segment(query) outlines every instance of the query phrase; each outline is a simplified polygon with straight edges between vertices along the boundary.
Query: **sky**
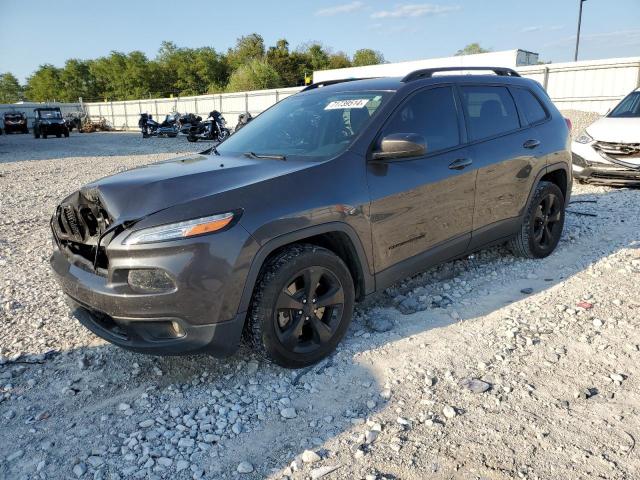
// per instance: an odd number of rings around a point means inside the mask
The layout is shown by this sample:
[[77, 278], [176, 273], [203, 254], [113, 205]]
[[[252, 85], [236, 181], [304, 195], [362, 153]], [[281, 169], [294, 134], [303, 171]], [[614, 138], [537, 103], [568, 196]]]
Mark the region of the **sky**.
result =
[[[239, 36], [255, 32], [263, 36], [268, 47], [284, 36], [293, 48], [308, 41], [318, 41], [334, 50], [351, 54], [361, 48], [372, 48], [383, 53], [386, 60], [391, 62], [450, 56], [469, 43], [478, 42], [484, 47], [494, 50], [522, 49], [538, 52], [541, 60], [557, 63], [573, 60], [579, 0], [435, 0], [429, 3], [368, 0], [265, 1], [243, 0], [229, 2], [180, 0], [141, 2], [133, 0], [84, 1], [70, 0], [0, 0], [0, 73], [10, 71], [23, 81], [40, 65], [46, 63], [62, 66], [67, 58], [88, 59], [106, 55], [113, 50], [125, 52], [140, 50], [153, 59], [162, 40], [170, 40], [183, 47], [211, 46], [222, 52], [233, 46]], [[584, 4], [580, 53], [581, 60], [615, 57], [640, 56], [640, 0], [587, 0]]]

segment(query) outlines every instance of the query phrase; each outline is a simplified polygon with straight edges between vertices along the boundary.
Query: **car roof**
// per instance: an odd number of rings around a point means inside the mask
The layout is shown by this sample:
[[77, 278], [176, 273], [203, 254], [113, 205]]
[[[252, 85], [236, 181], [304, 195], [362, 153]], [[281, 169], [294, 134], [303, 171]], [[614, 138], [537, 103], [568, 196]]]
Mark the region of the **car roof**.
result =
[[407, 86], [420, 86], [435, 85], [443, 83], [490, 83], [512, 85], [531, 86], [532, 83], [538, 83], [533, 80], [521, 77], [495, 75], [493, 74], [443, 74], [430, 77], [418, 78], [408, 81], [403, 81], [403, 77], [387, 77], [360, 79], [348, 79], [325, 82], [319, 82], [308, 87], [302, 92], [320, 90], [327, 92], [353, 92], [370, 90], [393, 91], [397, 91]]

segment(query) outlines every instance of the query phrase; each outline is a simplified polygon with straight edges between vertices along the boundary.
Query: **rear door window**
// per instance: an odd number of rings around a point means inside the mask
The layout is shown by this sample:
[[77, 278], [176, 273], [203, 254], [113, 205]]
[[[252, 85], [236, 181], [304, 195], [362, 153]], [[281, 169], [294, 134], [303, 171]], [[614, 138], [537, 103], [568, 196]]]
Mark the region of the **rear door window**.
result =
[[523, 114], [528, 124], [531, 125], [540, 122], [548, 117], [546, 110], [543, 107], [540, 102], [534, 94], [528, 90], [521, 88], [513, 88], [512, 91], [519, 108]]
[[395, 111], [392, 117], [383, 130], [382, 137], [396, 133], [415, 133], [423, 136], [426, 141], [428, 154], [454, 147], [460, 144], [459, 126], [456, 106], [452, 87], [438, 87], [421, 91], [411, 97]]
[[509, 132], [520, 128], [520, 122], [513, 98], [506, 87], [498, 86], [462, 86], [461, 91], [463, 107], [467, 116], [469, 131], [471, 140], [478, 140]]

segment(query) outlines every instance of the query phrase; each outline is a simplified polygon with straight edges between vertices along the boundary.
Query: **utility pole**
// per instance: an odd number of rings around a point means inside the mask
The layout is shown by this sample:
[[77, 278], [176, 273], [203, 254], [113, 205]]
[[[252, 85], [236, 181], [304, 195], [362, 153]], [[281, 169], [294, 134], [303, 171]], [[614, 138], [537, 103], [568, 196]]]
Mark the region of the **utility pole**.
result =
[[578, 0], [579, 2], [579, 13], [578, 24], [577, 33], [576, 44], [575, 48], [574, 61], [577, 61], [578, 59], [579, 44], [580, 38], [581, 23], [583, 7], [583, 3], [587, 0]]

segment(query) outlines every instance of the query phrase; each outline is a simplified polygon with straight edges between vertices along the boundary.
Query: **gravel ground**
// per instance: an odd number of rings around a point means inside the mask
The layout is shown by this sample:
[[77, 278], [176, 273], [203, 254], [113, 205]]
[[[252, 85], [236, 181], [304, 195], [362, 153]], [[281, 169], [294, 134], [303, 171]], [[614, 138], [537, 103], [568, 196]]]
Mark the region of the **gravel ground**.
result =
[[135, 354], [106, 344], [70, 319], [48, 267], [50, 240], [48, 221], [58, 199], [90, 180], [204, 146], [175, 139], [143, 139], [131, 134], [72, 134], [70, 139], [35, 140], [25, 136], [0, 136], [0, 321], [4, 328], [0, 351], [0, 479], [242, 478], [421, 479], [494, 479], [637, 478], [640, 466], [636, 442], [640, 437], [640, 348], [640, 190], [575, 185], [565, 233], [556, 253], [541, 261], [515, 259], [502, 247], [486, 250], [406, 280], [358, 306], [351, 329], [335, 355], [315, 367], [298, 371], [284, 370], [254, 357], [245, 349], [226, 361], [205, 357], [153, 357]]
[[602, 116], [598, 114], [593, 112], [588, 112], [573, 110], [566, 110], [562, 112], [565, 117], [569, 118], [572, 122], [572, 131], [574, 135], [579, 135], [584, 129], [597, 120]]

